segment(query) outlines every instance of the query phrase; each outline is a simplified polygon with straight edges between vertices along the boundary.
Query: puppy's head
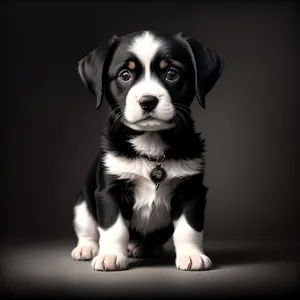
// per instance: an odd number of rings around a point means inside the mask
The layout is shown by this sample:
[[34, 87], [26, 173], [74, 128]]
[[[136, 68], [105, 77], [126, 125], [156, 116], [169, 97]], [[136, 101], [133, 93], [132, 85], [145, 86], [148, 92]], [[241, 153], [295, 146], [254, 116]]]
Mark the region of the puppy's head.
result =
[[192, 38], [183, 36], [183, 34], [171, 35], [161, 34], [146, 31], [131, 34], [121, 37], [113, 37], [106, 50], [99, 46], [79, 62], [78, 69], [81, 79], [97, 99], [97, 108], [99, 108], [104, 98], [108, 101], [119, 120], [128, 126], [136, 130], [147, 131], [154, 131], [167, 129], [175, 126], [177, 118], [183, 114], [179, 112], [189, 108], [195, 96], [200, 106], [205, 107], [205, 97], [219, 79], [223, 66], [219, 56]]

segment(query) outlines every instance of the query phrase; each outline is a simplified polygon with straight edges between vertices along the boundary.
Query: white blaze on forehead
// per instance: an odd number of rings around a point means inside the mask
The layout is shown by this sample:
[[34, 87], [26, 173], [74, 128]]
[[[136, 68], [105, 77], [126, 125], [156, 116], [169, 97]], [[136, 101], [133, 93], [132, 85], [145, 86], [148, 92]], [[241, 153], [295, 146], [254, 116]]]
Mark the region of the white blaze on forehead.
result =
[[151, 62], [155, 56], [162, 44], [162, 42], [154, 35], [148, 31], [144, 31], [142, 35], [135, 37], [132, 43], [129, 48], [129, 51], [133, 52], [143, 65], [144, 65], [145, 69], [145, 76], [150, 75], [150, 66]]
[[[143, 73], [139, 80], [134, 83], [128, 92], [126, 99], [126, 105], [124, 113], [125, 120], [129, 122], [127, 125], [136, 130], [140, 130], [153, 131], [171, 128], [175, 125], [172, 123], [164, 123], [170, 121], [174, 115], [174, 109], [171, 97], [168, 91], [165, 87], [151, 70], [150, 66], [163, 43], [159, 38], [149, 31], [144, 31], [143, 33], [135, 37], [128, 49], [132, 53], [133, 53], [143, 66]], [[159, 100], [158, 104], [154, 110], [152, 111], [150, 116], [156, 118], [155, 120], [143, 120], [144, 116], [144, 112], [139, 103], [139, 99], [145, 95], [151, 95], [155, 97]], [[139, 122], [138, 125], [134, 123]]]

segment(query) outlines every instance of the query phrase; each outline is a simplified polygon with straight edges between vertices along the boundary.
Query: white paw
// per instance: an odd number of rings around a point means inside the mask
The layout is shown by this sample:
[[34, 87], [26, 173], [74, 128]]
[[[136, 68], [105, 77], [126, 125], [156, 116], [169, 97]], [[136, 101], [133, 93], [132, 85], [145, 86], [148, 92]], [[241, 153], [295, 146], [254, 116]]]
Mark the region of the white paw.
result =
[[98, 251], [98, 245], [96, 242], [88, 245], [80, 245], [74, 248], [72, 252], [71, 253], [72, 258], [75, 260], [91, 260], [97, 255]]
[[122, 255], [108, 254], [99, 254], [93, 259], [92, 263], [92, 267], [94, 270], [101, 271], [118, 271], [128, 269], [128, 258]]
[[198, 253], [200, 254], [182, 255], [178, 255], [176, 258], [176, 265], [177, 269], [189, 271], [202, 271], [206, 270], [211, 269], [212, 265], [212, 263], [209, 257], [204, 254]]

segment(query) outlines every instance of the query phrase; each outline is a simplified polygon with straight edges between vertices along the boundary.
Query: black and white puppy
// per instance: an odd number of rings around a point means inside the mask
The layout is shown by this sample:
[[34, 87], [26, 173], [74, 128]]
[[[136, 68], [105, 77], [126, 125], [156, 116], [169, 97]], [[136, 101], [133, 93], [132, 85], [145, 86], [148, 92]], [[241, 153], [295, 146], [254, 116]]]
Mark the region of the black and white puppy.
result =
[[77, 260], [92, 260], [92, 266], [94, 270], [108, 271], [128, 269], [128, 256], [139, 257], [158, 254], [168, 239], [172, 236], [176, 253], [176, 268], [184, 270], [205, 270], [211, 268], [211, 261], [205, 254], [203, 248], [203, 231], [207, 189], [203, 184], [204, 170], [204, 141], [195, 130], [190, 107], [195, 97], [201, 106], [205, 107], [205, 97], [219, 79], [223, 66], [220, 57], [194, 39], [181, 34], [173, 35], [144, 31], [113, 38], [106, 49], [99, 47], [80, 61], [78, 69], [81, 79], [96, 98], [98, 109], [105, 98], [111, 108], [106, 127], [101, 138], [100, 150], [87, 176], [74, 208], [74, 227], [79, 242], [72, 252], [72, 257]]

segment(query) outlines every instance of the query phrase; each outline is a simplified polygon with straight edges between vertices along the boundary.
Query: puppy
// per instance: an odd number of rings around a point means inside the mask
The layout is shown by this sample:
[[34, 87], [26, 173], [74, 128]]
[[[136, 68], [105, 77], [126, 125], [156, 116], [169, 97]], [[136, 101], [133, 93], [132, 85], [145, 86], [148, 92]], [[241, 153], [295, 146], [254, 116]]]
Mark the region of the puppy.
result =
[[74, 208], [74, 227], [78, 242], [71, 255], [76, 260], [92, 260], [92, 269], [100, 271], [111, 271], [128, 269], [128, 257], [143, 257], [159, 254], [167, 240], [172, 236], [176, 254], [175, 266], [181, 270], [208, 270], [211, 266], [211, 260], [205, 254], [203, 248], [203, 231], [207, 189], [203, 184], [204, 170], [204, 140], [195, 130], [190, 107], [195, 98], [201, 106], [205, 108], [205, 97], [218, 80], [223, 69], [223, 64], [220, 57], [194, 39], [180, 34], [174, 35], [145, 31], [132, 33], [121, 37], [114, 37], [106, 48], [99, 47], [81, 60], [78, 66], [79, 74], [84, 84], [95, 97], [97, 110], [104, 99], [108, 101], [111, 111], [102, 135], [99, 152], [87, 176]]

